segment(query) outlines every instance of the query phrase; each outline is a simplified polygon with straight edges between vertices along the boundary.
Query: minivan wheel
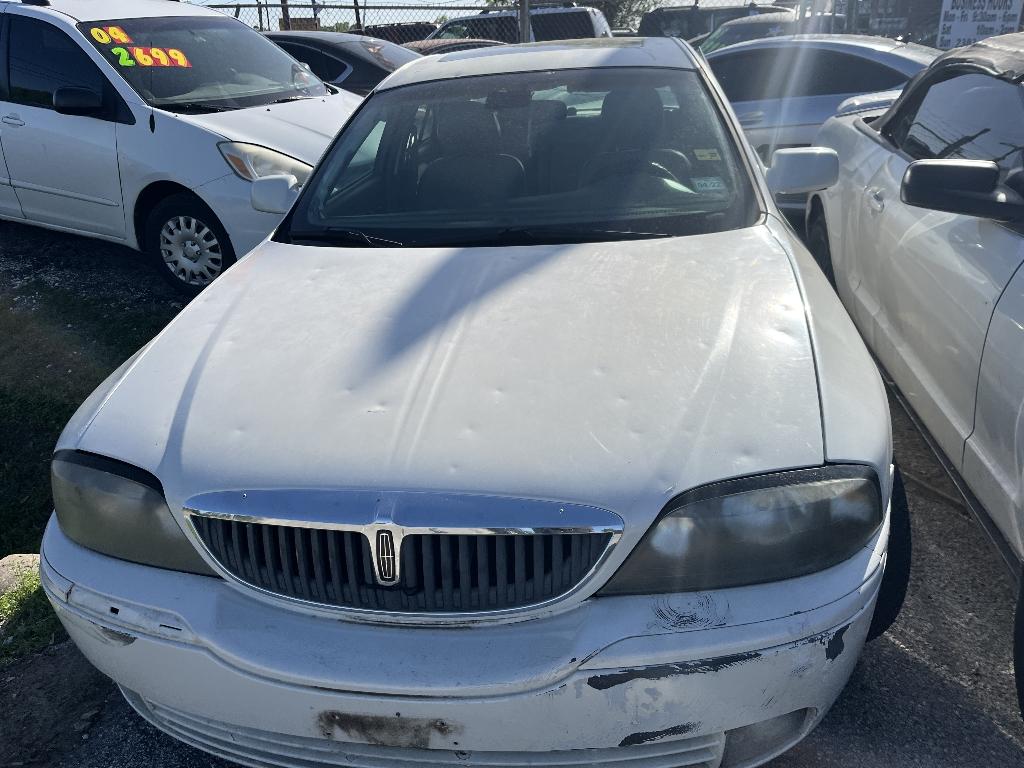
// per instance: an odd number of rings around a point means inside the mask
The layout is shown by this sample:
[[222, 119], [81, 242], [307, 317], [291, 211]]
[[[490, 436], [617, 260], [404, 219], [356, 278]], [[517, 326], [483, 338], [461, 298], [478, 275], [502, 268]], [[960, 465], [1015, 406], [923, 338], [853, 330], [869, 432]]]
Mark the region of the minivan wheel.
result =
[[156, 205], [147, 217], [144, 236], [145, 249], [162, 275], [179, 290], [189, 295], [196, 295], [236, 261], [228, 235], [213, 211], [200, 200], [192, 195], [182, 193], [169, 196]]
[[832, 287], [835, 288], [836, 283], [826, 223], [822, 214], [814, 216], [808, 226], [807, 239], [808, 248]]
[[874, 613], [867, 637], [868, 641], [878, 638], [888, 630], [899, 616], [905, 599], [910, 577], [912, 546], [909, 507], [901, 472], [897, 466], [894, 473], [890, 511], [890, 530], [885, 569]]

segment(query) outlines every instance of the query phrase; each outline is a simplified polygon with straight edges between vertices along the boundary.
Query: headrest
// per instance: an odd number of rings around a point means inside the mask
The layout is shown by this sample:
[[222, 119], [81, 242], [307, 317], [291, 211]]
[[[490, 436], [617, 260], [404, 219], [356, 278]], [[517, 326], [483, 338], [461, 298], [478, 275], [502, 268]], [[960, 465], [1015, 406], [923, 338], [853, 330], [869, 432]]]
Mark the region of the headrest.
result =
[[652, 123], [660, 124], [664, 114], [664, 109], [660, 96], [654, 87], [641, 87], [608, 91], [602, 103], [601, 118], [616, 127], [625, 123], [631, 126], [643, 126]]
[[486, 153], [499, 153], [499, 130], [494, 113], [483, 104], [476, 102], [452, 102], [441, 105], [437, 112], [437, 135], [447, 154]]
[[531, 103], [530, 107], [532, 120], [536, 122], [554, 122], [566, 118], [568, 111], [566, 104], [564, 102], [555, 100], [539, 100]]

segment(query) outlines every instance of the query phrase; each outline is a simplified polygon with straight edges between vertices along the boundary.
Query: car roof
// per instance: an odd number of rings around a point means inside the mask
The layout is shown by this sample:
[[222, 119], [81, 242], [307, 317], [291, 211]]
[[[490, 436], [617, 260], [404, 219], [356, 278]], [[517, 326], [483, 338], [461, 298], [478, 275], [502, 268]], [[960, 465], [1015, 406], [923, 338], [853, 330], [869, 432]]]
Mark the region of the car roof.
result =
[[725, 53], [734, 54], [741, 51], [767, 48], [808, 47], [847, 51], [859, 49], [864, 52], [889, 53], [903, 56], [909, 59], [920, 61], [927, 65], [940, 52], [927, 47], [876, 36], [844, 34], [800, 34], [773, 37], [747, 41], [728, 46], [708, 54], [709, 59]]
[[756, 24], [769, 25], [774, 23], [787, 22], [794, 22], [798, 19], [796, 13], [791, 11], [779, 11], [775, 12], [740, 17], [724, 23], [719, 27], [729, 27], [740, 26], [750, 24]]
[[[518, 11], [513, 9], [497, 9], [491, 10], [487, 9], [472, 15], [454, 17], [446, 20], [442, 26], [477, 18], [486, 17], [497, 17], [518, 16]], [[581, 11], [590, 12], [597, 12], [596, 8], [588, 6], [567, 5], [569, 6], [533, 6], [529, 8], [530, 15], [544, 14], [577, 12]]]
[[407, 64], [386, 80], [377, 90], [385, 90], [416, 83], [472, 76], [551, 70], [617, 67], [652, 67], [694, 69], [698, 66], [690, 49], [674, 38], [594, 38], [496, 46], [425, 57]]
[[712, 13], [716, 11], [749, 10], [753, 9], [755, 12], [759, 9], [775, 7], [775, 11], [782, 11], [786, 9], [772, 1], [766, 0], [759, 2], [727, 2], [721, 4], [701, 5], [695, 2], [691, 5], [661, 6], [648, 11], [645, 15], [673, 14], [689, 12]]
[[1001, 79], [1017, 83], [1021, 82], [1024, 71], [1024, 33], [1012, 33], [987, 38], [966, 46], [949, 50], [936, 59], [932, 66], [933, 69], [969, 65], [987, 71]]
[[354, 43], [385, 44], [389, 46], [397, 45], [392, 42], [371, 36], [340, 32], [320, 31], [271, 31], [263, 34], [272, 39], [317, 42], [343, 46]]
[[[87, 0], [49, 0], [48, 5], [24, 4], [24, 6], [46, 11], [56, 12], [69, 17], [78, 22], [113, 19], [142, 18], [168, 16], [200, 16], [223, 15], [217, 11], [197, 5], [169, 0]], [[21, 6], [21, 2], [10, 2], [0, 0], [0, 6]]]

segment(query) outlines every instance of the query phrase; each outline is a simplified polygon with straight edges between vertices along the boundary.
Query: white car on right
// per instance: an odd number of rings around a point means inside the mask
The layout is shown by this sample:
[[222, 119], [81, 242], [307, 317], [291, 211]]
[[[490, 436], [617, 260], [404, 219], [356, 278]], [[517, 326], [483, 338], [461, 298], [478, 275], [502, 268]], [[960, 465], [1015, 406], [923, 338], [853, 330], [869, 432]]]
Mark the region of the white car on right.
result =
[[[839, 183], [809, 199], [807, 211], [808, 240], [816, 259], [835, 287], [866, 342], [925, 431], [1019, 582], [1024, 558], [1024, 173], [1024, 33], [988, 39], [944, 54], [906, 86], [900, 98], [887, 110], [853, 111], [827, 121], [814, 143], [836, 150], [841, 164]], [[1018, 603], [1016, 657], [1018, 695], [1024, 704], [1024, 593]]]

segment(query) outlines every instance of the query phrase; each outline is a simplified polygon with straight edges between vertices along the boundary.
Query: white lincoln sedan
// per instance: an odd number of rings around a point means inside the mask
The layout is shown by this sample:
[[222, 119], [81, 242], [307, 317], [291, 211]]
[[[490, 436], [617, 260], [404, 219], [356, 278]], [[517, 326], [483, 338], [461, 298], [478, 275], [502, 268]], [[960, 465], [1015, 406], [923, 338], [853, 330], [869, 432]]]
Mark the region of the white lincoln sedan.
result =
[[896, 616], [906, 584], [908, 535], [905, 499], [892, 465], [889, 416], [882, 382], [840, 302], [771, 202], [771, 191], [810, 191], [835, 182], [835, 154], [826, 149], [779, 152], [767, 180], [705, 66], [684, 43], [661, 37], [489, 48], [415, 61], [383, 81], [346, 126], [293, 203], [295, 179], [278, 175], [253, 184], [256, 207], [288, 214], [276, 234], [207, 290], [88, 399], [62, 434], [51, 465], [56, 509], [41, 547], [44, 587], [73, 639], [144, 717], [184, 742], [252, 766], [753, 766], [793, 746], [822, 718], [847, 682], [866, 638], [882, 632]]

